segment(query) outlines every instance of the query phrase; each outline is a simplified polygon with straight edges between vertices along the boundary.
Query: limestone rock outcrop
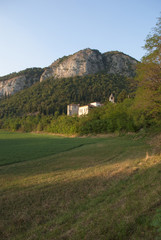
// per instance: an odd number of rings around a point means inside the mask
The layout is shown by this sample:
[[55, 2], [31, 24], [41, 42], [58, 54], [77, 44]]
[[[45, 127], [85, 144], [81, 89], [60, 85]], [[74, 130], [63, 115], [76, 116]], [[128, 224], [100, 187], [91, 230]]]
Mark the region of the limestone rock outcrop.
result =
[[42, 81], [49, 77], [60, 78], [64, 78], [78, 76], [82, 76], [90, 74], [93, 74], [104, 70], [104, 66], [103, 57], [101, 53], [97, 50], [92, 50], [88, 48], [84, 50], [82, 50], [72, 55], [59, 59], [49, 66], [42, 75], [40, 79], [40, 81]]
[[97, 50], [93, 50], [88, 48], [83, 50], [82, 50], [72, 55], [66, 56], [60, 59], [59, 59], [53, 63], [45, 70], [40, 79], [40, 81], [44, 81], [46, 79], [50, 77], [59, 78], [64, 78], [78, 76], [83, 76], [85, 75], [99, 73], [97, 72], [103, 71], [107, 73], [120, 74], [125, 75], [131, 77], [135, 75], [135, 71], [137, 60], [123, 53], [117, 51], [109, 52], [102, 54]]
[[15, 77], [8, 80], [2, 81], [0, 81], [0, 97], [5, 96], [7, 96], [12, 95], [21, 90], [24, 89], [26, 84], [25, 85], [26, 77], [24, 76], [17, 76], [19, 77]]
[[135, 75], [136, 65], [138, 61], [135, 59], [121, 52], [115, 51], [111, 51], [113, 52], [107, 52], [103, 54], [105, 65], [105, 71], [109, 73], [118, 74], [124, 75], [130, 77], [134, 77]]
[[28, 68], [28, 69], [21, 71], [18, 73], [12, 73], [8, 75], [1, 77], [0, 78], [0, 97], [12, 95], [22, 90], [31, 86], [35, 83], [40, 81], [40, 77], [41, 75], [44, 71], [44, 69], [38, 68]]

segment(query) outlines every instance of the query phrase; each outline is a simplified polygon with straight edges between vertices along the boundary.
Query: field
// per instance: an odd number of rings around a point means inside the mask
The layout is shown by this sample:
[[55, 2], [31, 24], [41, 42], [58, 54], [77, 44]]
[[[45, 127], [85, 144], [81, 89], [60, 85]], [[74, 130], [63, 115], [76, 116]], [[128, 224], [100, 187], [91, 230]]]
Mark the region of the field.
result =
[[71, 138], [57, 137], [50, 135], [22, 133], [14, 133], [0, 132], [0, 181], [1, 185], [0, 192], [0, 205], [1, 209], [0, 220], [0, 240], [7, 240], [115, 240], [148, 240], [161, 239], [159, 229], [161, 222], [161, 216], [158, 212], [161, 207], [161, 156], [157, 150], [153, 146], [149, 144], [146, 138], [133, 135], [118, 137], [97, 137]]

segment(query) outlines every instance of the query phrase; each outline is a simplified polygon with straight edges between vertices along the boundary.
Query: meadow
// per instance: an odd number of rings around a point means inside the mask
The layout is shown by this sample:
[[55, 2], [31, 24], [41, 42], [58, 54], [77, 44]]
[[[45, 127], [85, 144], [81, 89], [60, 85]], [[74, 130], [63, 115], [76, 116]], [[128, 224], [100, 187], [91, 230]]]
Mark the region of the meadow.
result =
[[110, 240], [148, 240], [161, 239], [159, 228], [161, 222], [161, 218], [159, 212], [161, 208], [161, 156], [159, 151], [153, 145], [155, 141], [152, 140], [150, 145], [148, 137], [141, 137], [137, 135], [119, 136], [115, 137], [111, 136], [81, 137], [70, 138], [41, 134], [0, 132], [0, 181], [1, 185], [0, 192], [0, 240], [7, 240]]

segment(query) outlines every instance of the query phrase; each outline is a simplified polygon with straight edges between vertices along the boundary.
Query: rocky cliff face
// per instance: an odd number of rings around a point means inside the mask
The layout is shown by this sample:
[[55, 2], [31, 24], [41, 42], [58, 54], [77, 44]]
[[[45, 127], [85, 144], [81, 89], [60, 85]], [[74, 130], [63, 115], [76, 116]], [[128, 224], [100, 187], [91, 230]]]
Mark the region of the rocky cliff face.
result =
[[115, 51], [111, 51], [113, 52], [107, 52], [103, 54], [105, 64], [105, 68], [106, 72], [115, 74], [119, 74], [124, 75], [130, 77], [134, 77], [135, 75], [136, 65], [138, 61], [135, 59], [121, 52]]
[[29, 87], [35, 83], [40, 81], [40, 77], [42, 73], [45, 70], [38, 68], [30, 68], [32, 69], [27, 69], [18, 73], [13, 73], [0, 78], [0, 97], [12, 95], [19, 91]]
[[131, 77], [135, 75], [135, 69], [137, 61], [133, 58], [120, 52], [109, 52], [102, 54], [97, 50], [93, 50], [88, 48], [80, 51], [70, 56], [59, 59], [52, 64], [45, 70], [40, 79], [40, 81], [44, 81], [46, 79], [50, 77], [59, 78], [64, 78], [78, 76], [82, 76], [90, 74], [94, 74], [100, 72], [100, 71], [104, 71], [107, 73], [121, 74], [124, 75]]
[[103, 56], [102, 55], [98, 50], [85, 49], [67, 57], [65, 57], [56, 61], [48, 68], [45, 71], [42, 75], [40, 79], [40, 81], [42, 81], [49, 77], [53, 76], [55, 78], [64, 78], [78, 76], [82, 76], [90, 74], [93, 74], [104, 70]]
[[0, 97], [5, 96], [11, 95], [25, 88], [25, 84], [26, 78], [25, 76], [17, 76], [19, 77], [15, 77], [11, 79], [5, 81], [1, 81], [0, 84]]

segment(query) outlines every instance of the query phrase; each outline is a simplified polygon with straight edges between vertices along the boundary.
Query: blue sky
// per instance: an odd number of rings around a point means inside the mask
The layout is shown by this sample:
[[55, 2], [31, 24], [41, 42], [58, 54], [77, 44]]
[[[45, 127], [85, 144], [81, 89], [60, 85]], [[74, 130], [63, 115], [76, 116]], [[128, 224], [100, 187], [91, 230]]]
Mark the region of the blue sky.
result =
[[0, 0], [0, 76], [13, 72], [22, 70], [31, 67], [44, 67], [48, 66], [59, 57], [71, 54], [85, 48], [97, 49], [101, 52], [105, 52], [115, 50], [121, 51], [139, 60], [146, 52], [141, 48], [144, 45], [146, 37], [155, 25], [160, 14], [161, 8], [161, 1], [159, 0], [72, 0]]

